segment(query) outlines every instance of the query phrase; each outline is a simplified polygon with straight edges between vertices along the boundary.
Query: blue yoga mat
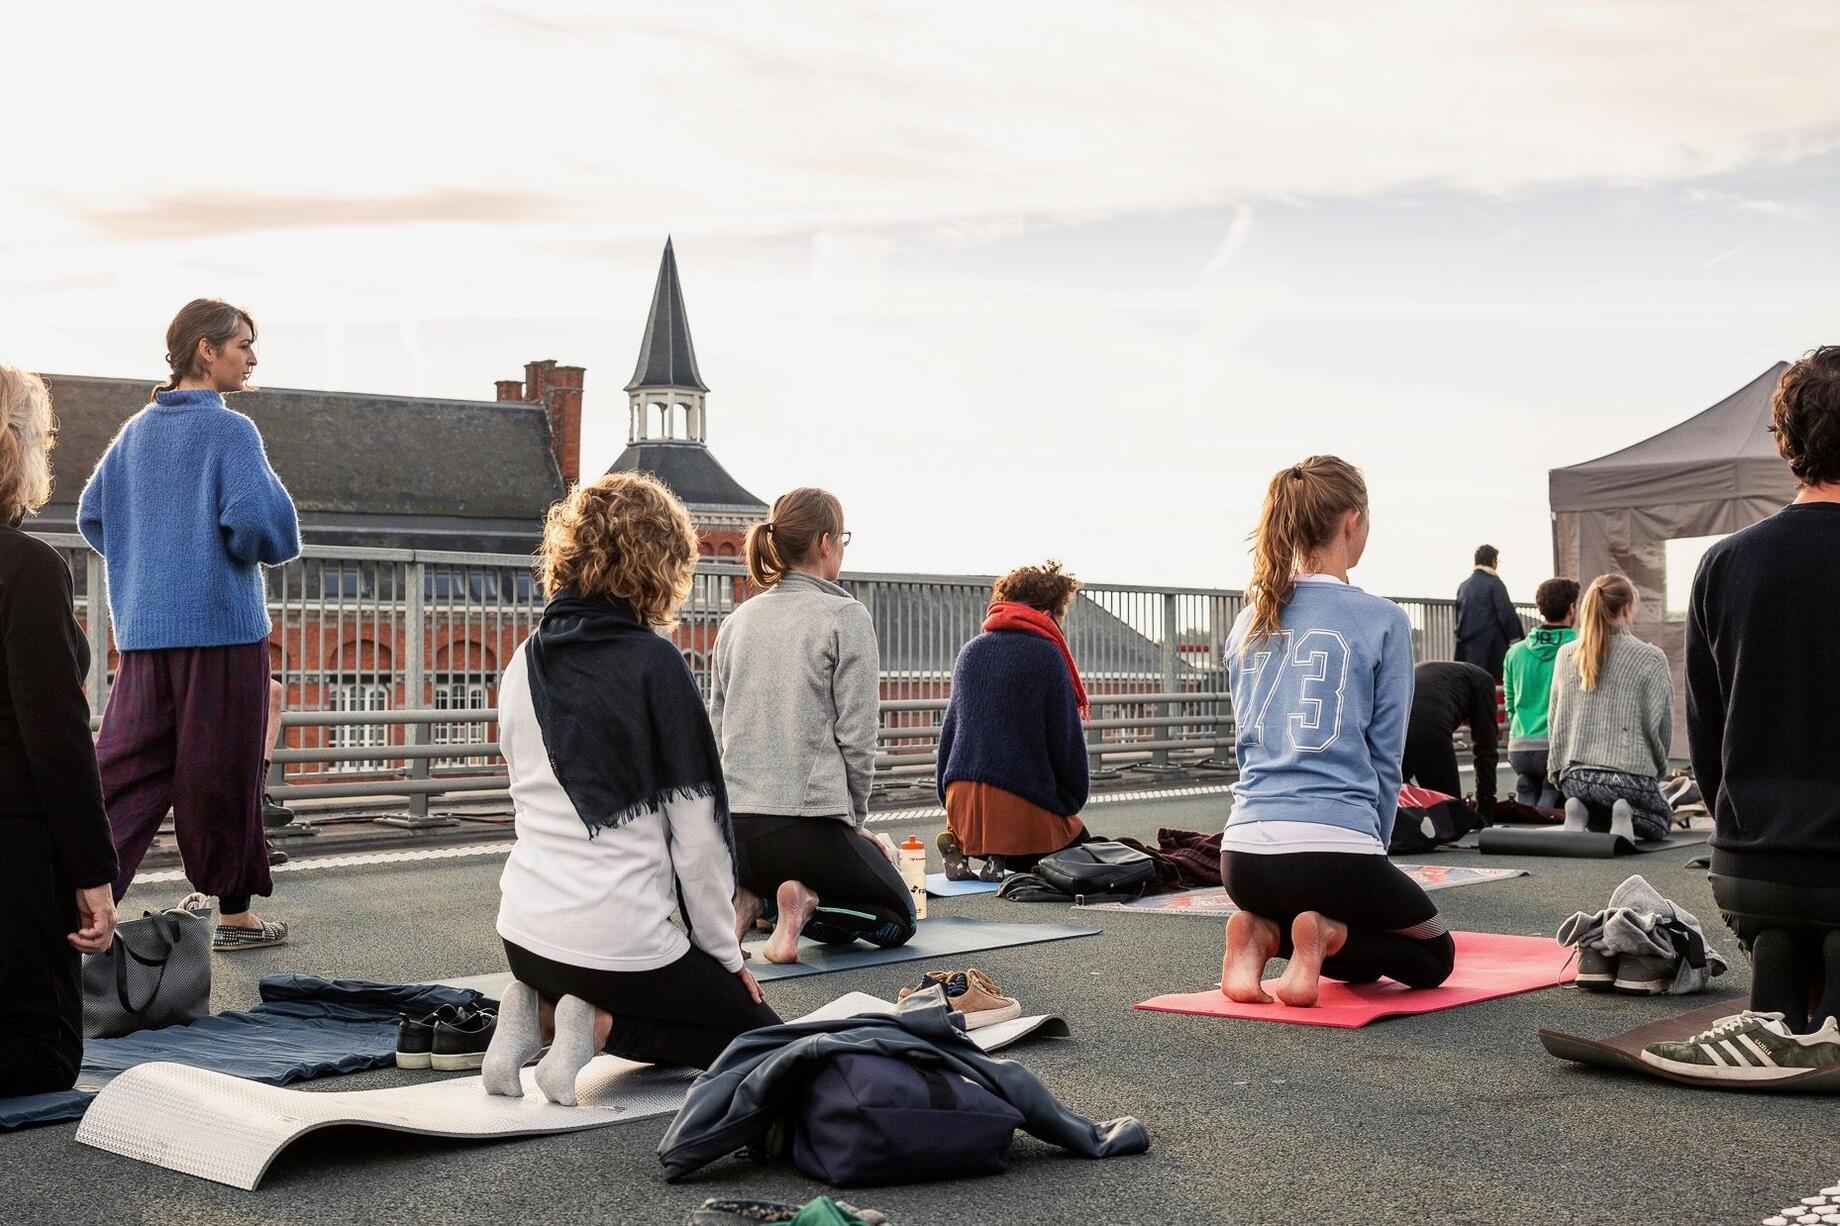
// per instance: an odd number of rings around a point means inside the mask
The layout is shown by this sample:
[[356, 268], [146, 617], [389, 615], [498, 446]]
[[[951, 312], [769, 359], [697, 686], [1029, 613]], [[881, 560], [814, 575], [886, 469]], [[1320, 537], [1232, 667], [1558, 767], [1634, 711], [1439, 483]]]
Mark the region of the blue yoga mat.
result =
[[950, 897], [994, 893], [1000, 888], [1000, 882], [990, 882], [979, 880], [954, 880], [947, 878], [944, 873], [927, 874], [925, 881], [925, 888], [927, 895], [935, 897]]
[[478, 991], [435, 985], [390, 985], [356, 981], [330, 981], [300, 974], [264, 977], [259, 987], [262, 1003], [248, 1011], [213, 1015], [188, 1025], [139, 1032], [122, 1038], [85, 1040], [83, 1064], [74, 1090], [0, 1100], [0, 1131], [81, 1117], [91, 1097], [121, 1071], [152, 1060], [176, 1062], [275, 1085], [393, 1065], [399, 1013], [419, 1017], [447, 1004], [476, 1006], [488, 999]]

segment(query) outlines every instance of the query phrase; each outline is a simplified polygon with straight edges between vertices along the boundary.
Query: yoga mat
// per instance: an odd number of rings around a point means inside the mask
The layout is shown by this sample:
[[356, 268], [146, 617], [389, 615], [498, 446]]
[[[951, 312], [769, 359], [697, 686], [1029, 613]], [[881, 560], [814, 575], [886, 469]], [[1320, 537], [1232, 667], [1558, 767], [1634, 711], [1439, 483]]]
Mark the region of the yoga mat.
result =
[[[580, 1131], [676, 1113], [697, 1071], [662, 1069], [603, 1055], [590, 1062], [577, 1079], [578, 1107], [549, 1104], [534, 1085], [534, 1067], [523, 1070], [524, 1098], [487, 1096], [477, 1075], [380, 1090], [311, 1093], [271, 1086], [165, 1061], [143, 1064], [120, 1075], [98, 1095], [77, 1132], [78, 1142], [112, 1153], [249, 1191], [257, 1189], [276, 1157], [301, 1136], [331, 1126], [359, 1126], [437, 1137], [477, 1140]], [[1069, 1030], [1060, 1018], [1039, 1015], [979, 1029], [968, 1036], [984, 1051], [996, 1050], [1032, 1033], [1063, 1037]], [[891, 1002], [853, 992], [813, 1012], [810, 1017], [849, 1017], [858, 1013], [893, 1011]]]
[[137, 1032], [120, 1038], [86, 1040], [77, 1086], [69, 1091], [0, 1100], [0, 1131], [80, 1118], [97, 1091], [126, 1070], [148, 1062], [164, 1061], [211, 1069], [231, 1076], [279, 1085], [393, 1065], [399, 1013], [422, 1016], [445, 1004], [474, 1005], [482, 1003], [480, 995], [445, 987], [389, 985], [290, 974], [265, 977], [258, 988], [263, 1001], [252, 1010], [210, 1015], [190, 1024]]
[[[1075, 905], [1077, 909], [1116, 911], [1137, 914], [1196, 916], [1222, 918], [1232, 915], [1237, 909], [1222, 887], [1199, 887], [1176, 893], [1149, 896], [1131, 901]], [[1526, 870], [1434, 865], [1398, 864], [1400, 868], [1426, 891], [1432, 891], [1529, 875]]]
[[1716, 1081], [1700, 1080], [1648, 1065], [1639, 1058], [1643, 1048], [1653, 1042], [1682, 1040], [1710, 1028], [1716, 1022], [1744, 1010], [1744, 998], [1733, 998], [1598, 1040], [1543, 1028], [1537, 1034], [1545, 1051], [1561, 1059], [1586, 1065], [1629, 1072], [1704, 1089], [1796, 1093], [1840, 1093], [1840, 1069], [1810, 1070], [1786, 1079], [1763, 1081]]
[[1548, 938], [1464, 932], [1453, 932], [1457, 952], [1453, 973], [1441, 987], [1415, 990], [1387, 980], [1358, 986], [1323, 979], [1319, 1004], [1312, 1008], [1295, 1008], [1281, 1004], [1239, 1004], [1228, 999], [1216, 988], [1202, 992], [1159, 996], [1133, 1006], [1141, 1010], [1292, 1023], [1339, 1028], [1357, 1028], [1386, 1017], [1428, 1013], [1553, 986], [1573, 980], [1576, 968], [1567, 964], [1567, 952]]
[[1662, 851], [1705, 843], [1712, 831], [1709, 824], [1702, 829], [1674, 830], [1663, 840], [1628, 840], [1604, 831], [1570, 831], [1548, 826], [1488, 826], [1478, 833], [1476, 847], [1484, 854], [1534, 855], [1579, 858], [1611, 858], [1615, 856]]
[[[1098, 935], [1098, 929], [1062, 923], [1011, 923], [987, 921], [964, 916], [939, 916], [920, 921], [916, 935], [905, 945], [884, 950], [859, 941], [848, 946], [830, 946], [802, 939], [798, 964], [771, 964], [759, 955], [762, 942], [748, 942], [743, 948], [753, 953], [747, 964], [761, 983], [912, 961], [943, 961], [967, 953]], [[494, 974], [434, 981], [447, 987], [471, 988], [495, 999], [512, 979], [507, 971]]]
[[979, 880], [956, 881], [948, 878], [943, 873], [927, 874], [925, 884], [926, 893], [933, 897], [950, 897], [983, 894], [994, 894], [1000, 887], [1001, 882], [990, 882]]

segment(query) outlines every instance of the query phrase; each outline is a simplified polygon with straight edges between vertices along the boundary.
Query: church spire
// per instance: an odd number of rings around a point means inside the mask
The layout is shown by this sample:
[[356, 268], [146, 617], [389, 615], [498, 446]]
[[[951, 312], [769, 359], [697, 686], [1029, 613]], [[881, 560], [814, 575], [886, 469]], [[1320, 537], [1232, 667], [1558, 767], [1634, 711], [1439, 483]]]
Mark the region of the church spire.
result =
[[703, 382], [697, 367], [672, 241], [668, 236], [657, 277], [651, 307], [633, 377], [624, 390], [632, 392], [642, 388], [683, 390], [706, 394], [709, 389]]

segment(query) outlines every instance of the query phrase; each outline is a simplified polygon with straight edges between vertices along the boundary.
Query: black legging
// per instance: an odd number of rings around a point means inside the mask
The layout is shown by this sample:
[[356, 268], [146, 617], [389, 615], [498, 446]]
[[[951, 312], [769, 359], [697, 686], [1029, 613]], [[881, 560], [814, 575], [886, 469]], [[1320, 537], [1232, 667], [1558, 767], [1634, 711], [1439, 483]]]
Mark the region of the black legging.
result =
[[81, 927], [73, 889], [57, 865], [50, 822], [41, 818], [0, 818], [0, 897], [7, 899], [8, 917], [0, 927], [0, 1098], [69, 1089], [77, 1078], [83, 1050], [80, 956], [66, 938]]
[[1450, 734], [1421, 726], [1409, 728], [1403, 755], [1402, 776], [1406, 782], [1459, 799], [1463, 796], [1458, 757]]
[[847, 944], [859, 939], [883, 947], [903, 946], [916, 932], [913, 900], [903, 880], [879, 849], [844, 821], [831, 817], [733, 814], [739, 884], [762, 899], [769, 914], [775, 913], [775, 892], [786, 881], [799, 881], [819, 896], [819, 907], [801, 934], [826, 944]]
[[638, 1062], [708, 1069], [737, 1034], [780, 1023], [778, 1015], [767, 1005], [753, 1001], [741, 979], [700, 949], [692, 948], [676, 961], [658, 970], [618, 972], [572, 966], [537, 955], [507, 940], [503, 942], [513, 977], [553, 1003], [571, 994], [611, 1014], [612, 1023], [605, 1051]]
[[1383, 855], [1333, 852], [1259, 854], [1227, 852], [1221, 857], [1223, 883], [1230, 898], [1240, 909], [1277, 923], [1280, 933], [1279, 957], [1291, 957], [1290, 923], [1300, 914], [1313, 911], [1348, 925], [1348, 937], [1340, 951], [1323, 962], [1323, 975], [1349, 983], [1367, 983], [1385, 977], [1416, 988], [1436, 987], [1450, 975], [1454, 961], [1454, 943], [1443, 920], [1423, 890]]
[[1780, 1013], [1789, 1029], [1800, 1034], [1819, 1028], [1828, 1017], [1840, 1017], [1840, 886], [1786, 884], [1714, 873], [1711, 877], [1714, 898], [1726, 923], [1743, 944], [1752, 959], [1751, 1010]]

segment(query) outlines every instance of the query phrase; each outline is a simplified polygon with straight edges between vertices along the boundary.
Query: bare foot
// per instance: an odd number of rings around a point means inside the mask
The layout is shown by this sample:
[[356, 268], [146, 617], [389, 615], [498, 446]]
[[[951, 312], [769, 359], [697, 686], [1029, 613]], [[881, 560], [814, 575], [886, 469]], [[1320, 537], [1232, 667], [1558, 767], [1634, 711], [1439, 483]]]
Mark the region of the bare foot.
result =
[[780, 886], [777, 895], [778, 917], [772, 933], [763, 949], [763, 955], [768, 962], [782, 964], [798, 962], [798, 943], [800, 934], [814, 913], [819, 901], [818, 896], [801, 882], [788, 880]]
[[1304, 912], [1293, 921], [1291, 933], [1294, 948], [1285, 970], [1275, 988], [1275, 994], [1283, 1004], [1295, 1007], [1314, 1007], [1318, 1001], [1322, 963], [1341, 949], [1347, 938], [1347, 924], [1327, 918], [1316, 912]]
[[1236, 911], [1228, 920], [1226, 927], [1226, 942], [1223, 960], [1221, 990], [1228, 998], [1239, 1003], [1271, 1003], [1271, 997], [1263, 991], [1262, 982], [1264, 968], [1279, 946], [1280, 936], [1276, 923], [1244, 911]]
[[755, 894], [743, 887], [738, 887], [734, 902], [736, 916], [735, 923], [736, 937], [738, 941], [744, 940], [753, 929], [763, 910], [762, 900]]

